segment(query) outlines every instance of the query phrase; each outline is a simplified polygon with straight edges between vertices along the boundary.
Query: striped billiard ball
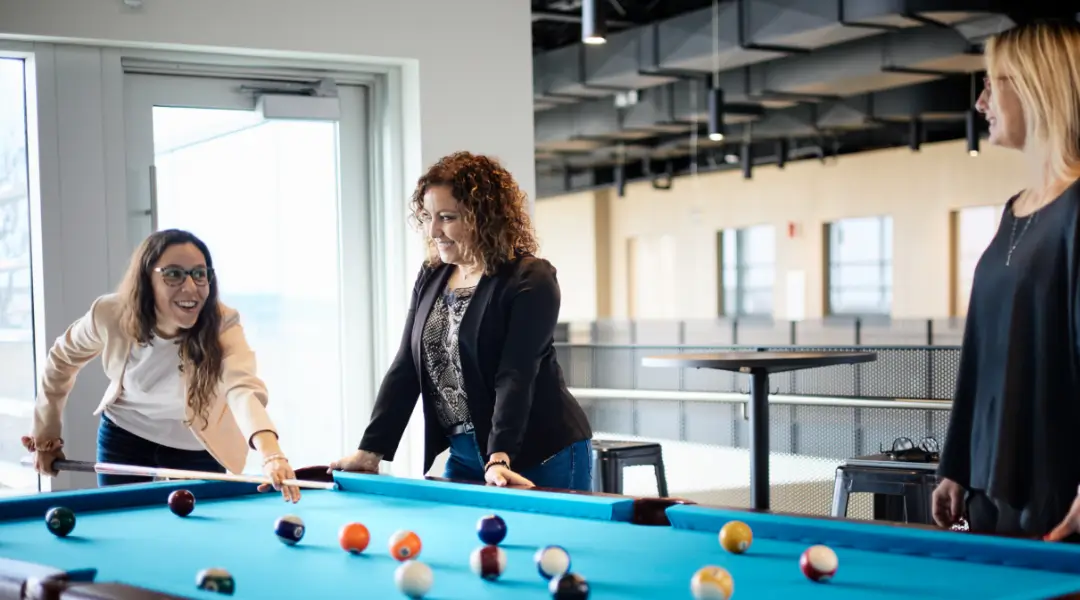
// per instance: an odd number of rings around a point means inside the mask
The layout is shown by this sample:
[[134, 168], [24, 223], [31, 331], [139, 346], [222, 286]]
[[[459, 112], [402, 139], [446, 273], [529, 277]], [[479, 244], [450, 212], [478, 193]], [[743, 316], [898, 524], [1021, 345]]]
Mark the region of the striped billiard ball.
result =
[[304, 523], [300, 517], [293, 515], [285, 515], [276, 520], [274, 528], [275, 534], [280, 541], [288, 545], [295, 545], [303, 538], [305, 531]]

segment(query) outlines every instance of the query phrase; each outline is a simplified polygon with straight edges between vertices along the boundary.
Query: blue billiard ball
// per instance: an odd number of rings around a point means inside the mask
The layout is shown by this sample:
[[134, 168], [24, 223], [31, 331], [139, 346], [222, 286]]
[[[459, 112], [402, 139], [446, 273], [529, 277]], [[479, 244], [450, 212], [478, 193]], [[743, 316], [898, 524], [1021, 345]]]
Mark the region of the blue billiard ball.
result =
[[500, 543], [505, 539], [507, 532], [507, 527], [505, 521], [500, 517], [496, 515], [488, 515], [480, 519], [477, 524], [477, 531], [479, 538], [484, 544], [491, 545], [496, 545]]
[[274, 529], [275, 533], [279, 540], [288, 545], [294, 545], [300, 541], [303, 537], [305, 532], [305, 527], [301, 518], [294, 515], [286, 515], [276, 520]]
[[556, 545], [552, 545], [541, 548], [534, 554], [534, 561], [537, 567], [539, 574], [545, 579], [549, 580], [569, 572], [571, 567], [571, 560], [569, 555], [565, 549]]

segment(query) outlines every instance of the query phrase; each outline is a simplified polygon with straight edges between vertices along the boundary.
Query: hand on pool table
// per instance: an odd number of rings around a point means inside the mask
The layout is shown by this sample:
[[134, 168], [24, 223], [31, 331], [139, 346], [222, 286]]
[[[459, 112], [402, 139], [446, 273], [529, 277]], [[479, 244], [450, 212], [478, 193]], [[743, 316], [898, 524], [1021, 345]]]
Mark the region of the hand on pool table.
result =
[[[293, 485], [284, 486], [280, 483], [286, 479], [295, 479], [296, 475], [293, 469], [287, 460], [283, 457], [278, 457], [266, 462], [263, 467], [264, 474], [273, 481], [273, 488], [280, 491], [285, 500], [295, 503], [299, 501], [300, 497], [300, 493], [299, 488]], [[266, 492], [271, 487], [267, 484], [262, 484], [257, 488], [261, 492]]]
[[956, 482], [944, 477], [932, 493], [932, 516], [937, 525], [944, 528], [948, 528], [959, 522], [963, 516], [964, 508], [964, 499], [965, 493], [963, 487]]
[[375, 474], [379, 474], [379, 467], [382, 456], [379, 454], [363, 450], [357, 450], [357, 451], [336, 461], [331, 462], [327, 472], [330, 473], [335, 470]]
[[1078, 496], [1074, 500], [1067, 515], [1051, 532], [1043, 538], [1048, 541], [1059, 541], [1064, 539], [1075, 533], [1080, 533], [1080, 489], [1078, 489]]
[[511, 485], [516, 486], [535, 487], [535, 484], [523, 476], [513, 471], [505, 465], [509, 464], [509, 457], [504, 453], [493, 453], [485, 470], [485, 481], [490, 484], [502, 487]]

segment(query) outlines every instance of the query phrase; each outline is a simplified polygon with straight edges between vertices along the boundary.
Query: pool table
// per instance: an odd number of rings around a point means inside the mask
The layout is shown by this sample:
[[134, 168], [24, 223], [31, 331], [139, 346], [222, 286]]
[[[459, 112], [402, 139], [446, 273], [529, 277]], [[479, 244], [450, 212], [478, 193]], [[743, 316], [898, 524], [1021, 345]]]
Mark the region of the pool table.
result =
[[[170, 481], [0, 499], [0, 600], [34, 598], [136, 600], [225, 597], [195, 588], [196, 573], [211, 566], [226, 569], [236, 580], [235, 598], [276, 599], [405, 598], [395, 585], [394, 572], [400, 563], [390, 555], [387, 542], [397, 529], [412, 529], [423, 541], [418, 559], [431, 567], [434, 577], [429, 599], [546, 599], [552, 597], [532, 560], [537, 548], [551, 544], [561, 545], [571, 554], [571, 570], [587, 579], [593, 599], [690, 598], [690, 578], [702, 565], [722, 565], [734, 578], [734, 598], [862, 599], [867, 598], [1061, 598], [1080, 591], [1080, 550], [1079, 546], [876, 523], [711, 507], [672, 499], [637, 499], [624, 496], [501, 488], [436, 480], [417, 480], [375, 475], [334, 473], [337, 490], [306, 490], [299, 505], [284, 504], [279, 494], [256, 492], [253, 484], [215, 481]], [[481, 544], [475, 528], [479, 518], [494, 513], [503, 517], [509, 530], [501, 545], [507, 557], [506, 569], [498, 580], [484, 580], [469, 569], [469, 554]], [[811, 544], [828, 544], [839, 556], [839, 569], [831, 582], [810, 581], [799, 569], [799, 555]], [[753, 543], [744, 554], [730, 554], [718, 543], [718, 531], [729, 520], [741, 520], [753, 529]], [[339, 547], [338, 530], [352, 520], [366, 524], [371, 534], [371, 543], [361, 554], [350, 554]], [[74, 530], [64, 538], [51, 534], [42, 517], [51, 506], [68, 506], [78, 516]], [[286, 545], [274, 534], [274, 520], [289, 513], [302, 517], [307, 530], [298, 544]], [[193, 513], [177, 517], [166, 505], [167, 496], [176, 489], [188, 489], [197, 497]]]

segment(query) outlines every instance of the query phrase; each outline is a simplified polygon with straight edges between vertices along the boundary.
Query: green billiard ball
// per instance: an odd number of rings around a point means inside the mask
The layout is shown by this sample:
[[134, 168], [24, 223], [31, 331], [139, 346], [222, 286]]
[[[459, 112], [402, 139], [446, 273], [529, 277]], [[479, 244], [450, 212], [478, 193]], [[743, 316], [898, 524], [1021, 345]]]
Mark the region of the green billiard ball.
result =
[[53, 507], [45, 514], [45, 520], [49, 531], [59, 537], [64, 537], [71, 533], [75, 527], [76, 521], [75, 515], [73, 511], [65, 507]]
[[230, 573], [224, 569], [218, 568], [209, 568], [201, 571], [197, 574], [196, 583], [198, 589], [228, 595], [233, 595], [235, 591], [235, 583], [234, 579]]

